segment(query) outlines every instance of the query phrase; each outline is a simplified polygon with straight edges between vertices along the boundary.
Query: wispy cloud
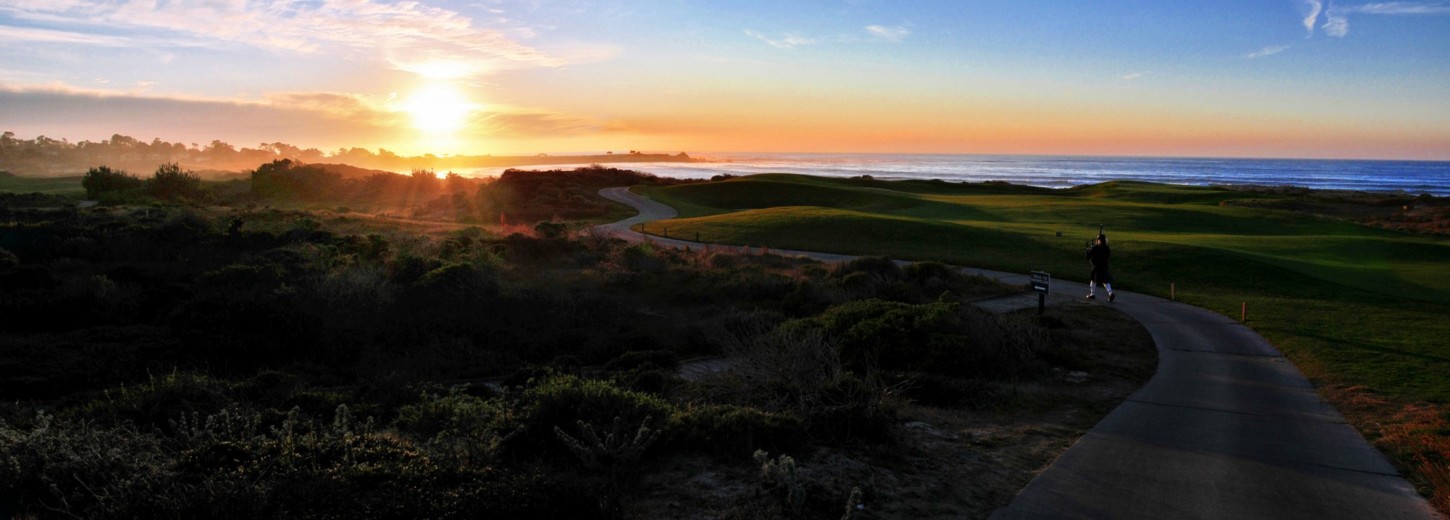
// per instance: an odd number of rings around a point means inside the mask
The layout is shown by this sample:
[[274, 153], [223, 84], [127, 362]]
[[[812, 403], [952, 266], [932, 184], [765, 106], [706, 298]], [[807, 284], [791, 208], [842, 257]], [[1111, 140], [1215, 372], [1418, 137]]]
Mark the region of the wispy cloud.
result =
[[759, 32], [752, 29], [746, 29], [744, 34], [762, 41], [773, 47], [784, 49], [789, 49], [799, 46], [816, 44], [817, 40], [800, 36], [793, 33], [785, 33], [783, 37], [779, 38], [774, 38]]
[[1267, 46], [1259, 50], [1247, 54], [1245, 57], [1249, 59], [1255, 59], [1275, 55], [1287, 50], [1292, 46], [1286, 45], [1278, 45], [1276, 46]]
[[1142, 78], [1150, 73], [1146, 71], [1141, 71], [1139, 72], [1134, 72], [1126, 74], [1121, 76], [1121, 79], [1127, 81], [1133, 81]]
[[480, 129], [480, 133], [485, 136], [530, 137], [556, 137], [566, 135], [575, 135], [624, 130], [622, 123], [604, 124], [595, 121], [558, 113], [514, 108], [505, 108], [493, 107], [489, 111], [479, 113], [475, 118], [475, 127]]
[[[92, 45], [114, 44], [116, 40], [93, 35], [125, 31], [142, 31], [225, 44], [242, 44], [269, 50], [300, 53], [353, 51], [359, 56], [383, 56], [391, 62], [450, 61], [469, 63], [477, 71], [520, 66], [562, 66], [562, 60], [511, 39], [504, 31], [474, 26], [474, 21], [456, 11], [424, 5], [410, 1], [389, 2], [373, 0], [321, 0], [317, 1], [275, 0], [193, 2], [157, 2], [153, 0], [123, 0], [115, 2], [0, 0], [0, 11], [19, 19], [65, 26], [92, 38]], [[43, 34], [32, 31], [22, 37], [59, 39], [68, 33]]]
[[0, 26], [0, 41], [9, 42], [72, 44], [111, 47], [124, 47], [132, 44], [126, 39], [121, 37], [80, 33], [76, 32], [24, 27]]
[[361, 95], [330, 92], [287, 92], [267, 95], [265, 102], [259, 103], [270, 107], [285, 110], [300, 110], [329, 116], [338, 120], [363, 122], [382, 125], [393, 124], [399, 121], [397, 114], [383, 108], [381, 100]]
[[1353, 8], [1353, 12], [1369, 14], [1400, 15], [1421, 15], [1450, 14], [1450, 5], [1407, 2], [1385, 2], [1367, 4]]
[[893, 42], [899, 42], [911, 34], [910, 30], [904, 26], [896, 26], [868, 25], [864, 29], [869, 33], [878, 38]]
[[1306, 30], [1310, 37], [1314, 32], [1315, 25], [1323, 7], [1322, 3], [1318, 0], [1301, 0], [1301, 10], [1304, 15], [1302, 23]]
[[1335, 10], [1331, 7], [1329, 11], [1325, 13], [1325, 23], [1321, 26], [1326, 35], [1334, 37], [1343, 37], [1347, 35], [1349, 27], [1347, 15], [1342, 11]]
[[[1326, 35], [1334, 37], [1343, 37], [1348, 34], [1350, 15], [1393, 15], [1406, 16], [1445, 15], [1450, 14], [1450, 4], [1435, 2], [1380, 2], [1366, 4], [1345, 6], [1332, 4], [1324, 11], [1324, 23], [1320, 26]], [[1313, 19], [1306, 19], [1307, 26], [1312, 26]], [[1305, 0], [1317, 4], [1315, 0]]]

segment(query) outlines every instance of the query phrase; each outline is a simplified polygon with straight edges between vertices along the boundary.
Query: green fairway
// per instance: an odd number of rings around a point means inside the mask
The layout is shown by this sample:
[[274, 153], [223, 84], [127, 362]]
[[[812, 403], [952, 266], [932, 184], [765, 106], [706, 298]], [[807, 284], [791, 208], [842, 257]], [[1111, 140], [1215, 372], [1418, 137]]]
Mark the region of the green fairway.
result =
[[1276, 344], [1314, 379], [1359, 385], [1399, 399], [1450, 402], [1450, 278], [1450, 240], [1379, 229], [1301, 213], [1236, 206], [1224, 201], [1291, 197], [1287, 195], [1119, 181], [1058, 191], [997, 183], [966, 184], [931, 181], [892, 182], [785, 175], [760, 175], [704, 184], [642, 188], [647, 195], [680, 210], [680, 218], [662, 222], [674, 236], [698, 236], [708, 242], [933, 260], [1015, 272], [1044, 269], [1059, 278], [1086, 281], [1085, 243], [1103, 223], [1114, 250], [1114, 271], [1120, 288], [1167, 297], [1173, 283], [1179, 299], [1237, 318], [1247, 302], [1249, 324]]
[[77, 176], [69, 177], [25, 177], [0, 175], [0, 192], [29, 193], [35, 192], [53, 195], [70, 196], [80, 197], [84, 195], [85, 191], [81, 184], [82, 177]]

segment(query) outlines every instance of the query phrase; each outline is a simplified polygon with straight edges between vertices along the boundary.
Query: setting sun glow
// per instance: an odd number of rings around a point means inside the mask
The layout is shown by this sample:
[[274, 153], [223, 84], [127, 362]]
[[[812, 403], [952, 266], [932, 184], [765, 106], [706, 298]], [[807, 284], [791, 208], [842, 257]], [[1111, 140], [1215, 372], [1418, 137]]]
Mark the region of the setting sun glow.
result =
[[409, 115], [414, 128], [432, 134], [451, 134], [462, 129], [466, 123], [469, 115], [476, 107], [457, 89], [447, 84], [433, 83], [422, 87], [411, 94], [402, 104], [402, 110]]

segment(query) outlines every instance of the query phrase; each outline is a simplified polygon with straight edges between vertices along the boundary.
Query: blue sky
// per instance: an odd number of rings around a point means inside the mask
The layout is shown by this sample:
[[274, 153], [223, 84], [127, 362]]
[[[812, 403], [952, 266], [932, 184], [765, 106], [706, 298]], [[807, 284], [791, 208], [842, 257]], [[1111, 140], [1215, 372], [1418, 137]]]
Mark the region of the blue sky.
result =
[[1309, 0], [1052, 2], [1030, 1], [564, 2], [324, 0], [108, 1], [0, 0], [0, 130], [98, 141], [116, 133], [181, 142], [284, 142], [327, 149], [354, 145], [416, 153], [518, 153], [636, 149], [661, 150], [839, 151], [1420, 158], [1450, 159], [1450, 1], [1322, 2]]

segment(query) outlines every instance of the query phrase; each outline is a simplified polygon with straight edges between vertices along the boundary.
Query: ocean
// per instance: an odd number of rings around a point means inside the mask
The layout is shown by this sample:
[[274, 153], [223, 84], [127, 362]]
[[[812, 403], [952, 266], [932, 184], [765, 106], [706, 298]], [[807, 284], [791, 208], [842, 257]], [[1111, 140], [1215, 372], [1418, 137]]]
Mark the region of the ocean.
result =
[[[997, 181], [1059, 189], [1120, 179], [1184, 185], [1242, 185], [1293, 186], [1322, 189], [1391, 192], [1450, 196], [1450, 162], [1432, 161], [1121, 157], [982, 155], [721, 153], [696, 156], [711, 162], [685, 163], [612, 163], [607, 166], [635, 170], [673, 178], [708, 178], [719, 174], [746, 175], [766, 173], [794, 173], [833, 177], [871, 176], [880, 179], [935, 179], [972, 182]], [[492, 168], [465, 172], [472, 175], [497, 175], [504, 168]], [[574, 165], [559, 165], [546, 168], [568, 168]]]

